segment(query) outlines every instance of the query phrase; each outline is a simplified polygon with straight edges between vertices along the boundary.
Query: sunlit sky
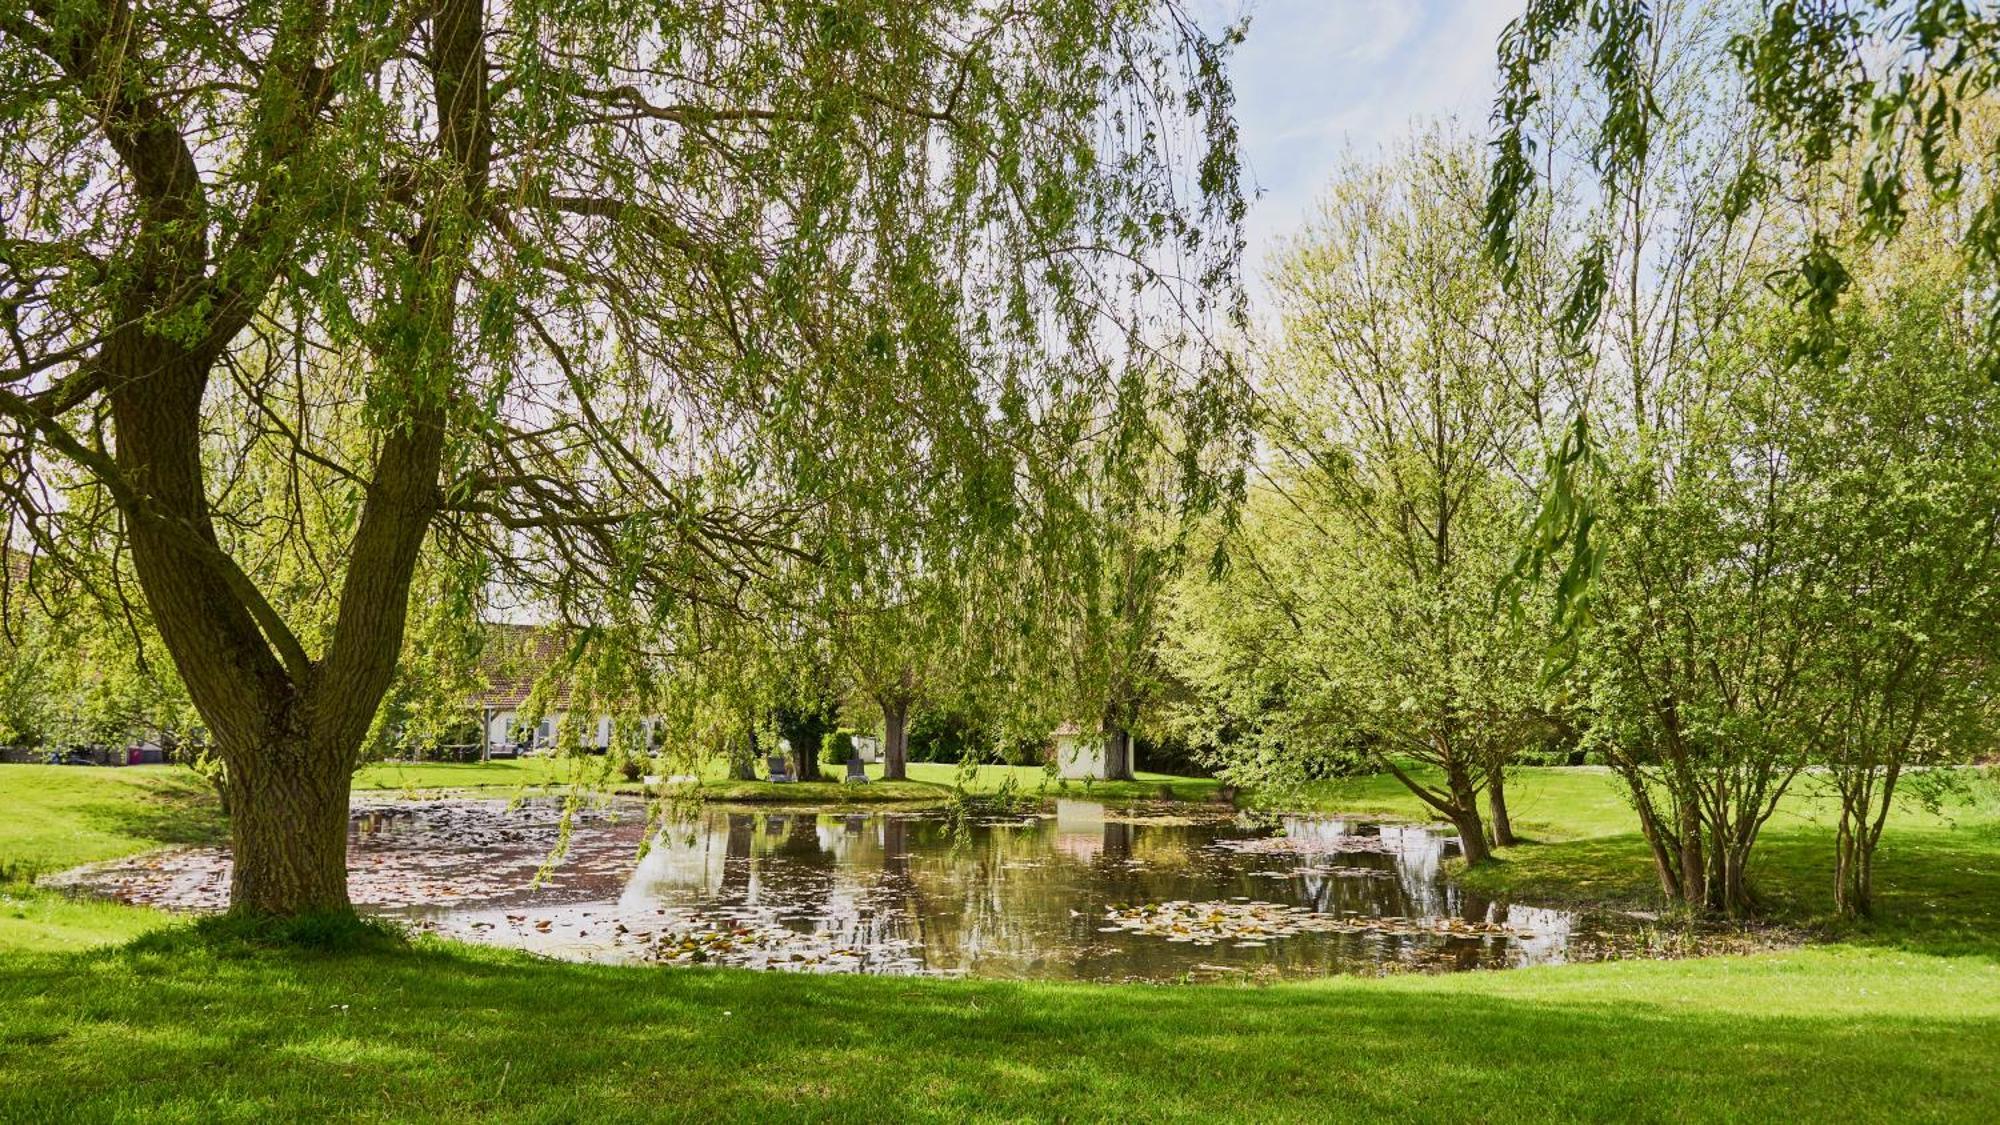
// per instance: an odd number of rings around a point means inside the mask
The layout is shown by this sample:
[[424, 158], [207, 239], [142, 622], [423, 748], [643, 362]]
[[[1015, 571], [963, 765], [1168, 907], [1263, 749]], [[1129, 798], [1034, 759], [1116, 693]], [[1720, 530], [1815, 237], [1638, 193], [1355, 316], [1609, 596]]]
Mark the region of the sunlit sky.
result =
[[1274, 245], [1298, 223], [1347, 151], [1365, 155], [1402, 134], [1414, 118], [1457, 117], [1468, 128], [1484, 128], [1494, 92], [1495, 43], [1505, 23], [1519, 13], [1523, 0], [1196, 0], [1196, 9], [1213, 27], [1246, 12], [1252, 17], [1248, 40], [1236, 53], [1233, 69], [1248, 191], [1255, 192], [1248, 219], [1246, 264], [1254, 279]]

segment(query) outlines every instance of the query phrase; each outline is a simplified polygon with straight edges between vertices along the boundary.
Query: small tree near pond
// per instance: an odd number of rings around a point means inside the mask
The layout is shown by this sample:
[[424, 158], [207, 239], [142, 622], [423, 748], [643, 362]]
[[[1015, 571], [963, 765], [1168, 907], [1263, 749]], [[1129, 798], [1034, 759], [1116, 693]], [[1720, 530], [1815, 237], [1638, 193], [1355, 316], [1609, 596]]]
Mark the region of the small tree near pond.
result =
[[[1482, 167], [1472, 142], [1434, 132], [1378, 166], [1354, 168], [1335, 182], [1309, 227], [1288, 250], [1274, 279], [1285, 335], [1263, 360], [1260, 434], [1269, 447], [1241, 528], [1221, 541], [1229, 568], [1218, 586], [1196, 575], [1180, 584], [1173, 644], [1176, 672], [1223, 714], [1221, 754], [1240, 774], [1267, 774], [1273, 761], [1316, 756], [1312, 741], [1360, 749], [1459, 830], [1467, 860], [1484, 861], [1491, 842], [1512, 843], [1502, 779], [1541, 705], [1536, 682], [1541, 644], [1493, 596], [1517, 549], [1516, 513], [1530, 490], [1511, 459], [1538, 439], [1538, 421], [1561, 364], [1528, 305], [1511, 300], [1478, 255]], [[1436, 770], [1435, 782], [1406, 767], [1411, 761]], [[1491, 802], [1491, 822], [1481, 815], [1481, 794]]]

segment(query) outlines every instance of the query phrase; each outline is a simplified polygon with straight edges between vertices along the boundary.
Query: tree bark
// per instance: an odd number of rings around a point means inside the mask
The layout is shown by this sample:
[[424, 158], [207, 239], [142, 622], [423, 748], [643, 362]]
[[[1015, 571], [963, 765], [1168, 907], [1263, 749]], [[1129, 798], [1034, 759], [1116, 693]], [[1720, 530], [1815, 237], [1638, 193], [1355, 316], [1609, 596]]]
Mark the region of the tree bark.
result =
[[1462, 857], [1469, 866], [1476, 866], [1489, 862], [1492, 858], [1483, 827], [1475, 805], [1452, 815], [1451, 820], [1461, 839]]
[[819, 761], [819, 748], [802, 746], [795, 741], [791, 749], [794, 765], [795, 775], [800, 782], [821, 781], [823, 777]]
[[1516, 843], [1505, 795], [1503, 767], [1496, 766], [1489, 770], [1487, 791], [1492, 841], [1496, 847], [1509, 847]]
[[347, 891], [346, 850], [349, 819], [350, 763], [298, 740], [266, 746], [259, 754], [238, 756], [242, 765], [230, 774], [232, 857], [231, 912], [286, 917], [351, 912]]
[[1475, 866], [1491, 861], [1491, 853], [1479, 812], [1477, 791], [1464, 768], [1455, 766], [1447, 771], [1447, 782], [1452, 800], [1451, 805], [1445, 811], [1460, 834], [1462, 855], [1468, 865]]
[[909, 701], [885, 698], [879, 701], [884, 716], [884, 767], [883, 776], [885, 780], [899, 780], [907, 778], [907, 723], [910, 706]]
[[1104, 745], [1104, 775], [1107, 780], [1133, 780], [1133, 769], [1130, 732], [1115, 717], [1107, 716], [1103, 722]]

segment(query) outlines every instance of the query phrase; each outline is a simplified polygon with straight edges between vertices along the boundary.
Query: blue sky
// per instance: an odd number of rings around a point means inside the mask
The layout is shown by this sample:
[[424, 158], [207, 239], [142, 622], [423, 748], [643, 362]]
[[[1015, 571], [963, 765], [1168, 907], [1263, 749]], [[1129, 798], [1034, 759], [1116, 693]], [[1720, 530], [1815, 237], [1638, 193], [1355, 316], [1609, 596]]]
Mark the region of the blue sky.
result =
[[1456, 116], [1468, 127], [1484, 127], [1493, 96], [1495, 45], [1501, 29], [1522, 8], [1522, 0], [1197, 0], [1196, 9], [1215, 24], [1247, 11], [1251, 17], [1249, 39], [1237, 52], [1233, 69], [1248, 190], [1262, 189], [1249, 210], [1247, 266], [1253, 278], [1262, 270], [1268, 250], [1297, 224], [1348, 150], [1365, 155], [1399, 136], [1414, 118]]

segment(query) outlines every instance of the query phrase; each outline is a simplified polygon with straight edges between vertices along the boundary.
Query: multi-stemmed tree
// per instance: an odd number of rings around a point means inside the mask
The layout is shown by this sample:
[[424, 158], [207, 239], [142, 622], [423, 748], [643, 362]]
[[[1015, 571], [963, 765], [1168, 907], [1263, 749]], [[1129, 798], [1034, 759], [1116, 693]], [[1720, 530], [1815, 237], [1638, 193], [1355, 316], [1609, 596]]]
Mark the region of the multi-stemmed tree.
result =
[[[1486, 858], [1489, 832], [1478, 802], [1487, 793], [1495, 827], [1506, 825], [1503, 771], [1538, 713], [1536, 644], [1493, 599], [1516, 551], [1515, 513], [1532, 485], [1514, 470], [1519, 452], [1533, 446], [1557, 366], [1538, 362], [1539, 319], [1503, 294], [1497, 274], [1478, 260], [1479, 164], [1470, 145], [1436, 136], [1378, 166], [1358, 168], [1332, 185], [1323, 206], [1273, 274], [1285, 334], [1266, 359], [1259, 429], [1266, 451], [1243, 530], [1228, 546], [1231, 596], [1195, 589], [1183, 599], [1182, 621], [1199, 635], [1178, 642], [1181, 673], [1211, 699], [1228, 703], [1237, 738], [1228, 760], [1251, 778], [1285, 757], [1312, 760], [1330, 743], [1366, 753], [1460, 831], [1469, 861]], [[1262, 662], [1285, 670], [1251, 677], [1263, 686], [1246, 694], [1231, 681]], [[1266, 711], [1298, 710], [1296, 722], [1266, 722]], [[1414, 760], [1434, 773], [1404, 768]]]

